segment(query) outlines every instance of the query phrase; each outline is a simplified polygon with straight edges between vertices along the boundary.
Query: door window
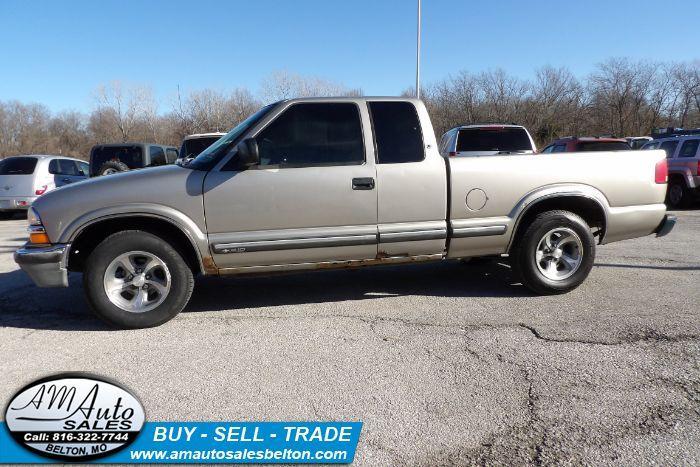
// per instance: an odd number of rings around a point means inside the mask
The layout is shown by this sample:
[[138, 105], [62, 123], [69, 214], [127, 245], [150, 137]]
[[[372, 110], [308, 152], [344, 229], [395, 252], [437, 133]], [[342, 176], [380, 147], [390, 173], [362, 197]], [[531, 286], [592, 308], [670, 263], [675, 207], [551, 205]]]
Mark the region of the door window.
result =
[[359, 110], [355, 103], [302, 103], [292, 105], [257, 135], [256, 139], [259, 149], [261, 166], [299, 167], [304, 166], [355, 165], [364, 163], [364, 145]]
[[679, 152], [679, 157], [695, 157], [698, 147], [700, 140], [695, 139], [691, 140], [686, 140], [683, 144]]
[[78, 169], [73, 161], [65, 159], [52, 159], [49, 164], [49, 173], [55, 175], [64, 175], [68, 176], [79, 175]]
[[423, 139], [419, 119], [414, 105], [408, 102], [370, 102], [369, 107], [373, 124], [377, 154], [377, 160], [378, 164], [418, 162], [425, 158]]

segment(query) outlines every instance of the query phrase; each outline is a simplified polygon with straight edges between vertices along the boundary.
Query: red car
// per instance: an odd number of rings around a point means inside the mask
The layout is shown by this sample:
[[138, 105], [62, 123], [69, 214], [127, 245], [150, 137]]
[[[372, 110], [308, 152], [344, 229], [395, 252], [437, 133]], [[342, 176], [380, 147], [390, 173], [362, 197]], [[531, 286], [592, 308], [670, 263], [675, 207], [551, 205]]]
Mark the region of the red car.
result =
[[632, 149], [626, 140], [621, 138], [597, 137], [568, 137], [555, 140], [539, 152], [542, 153], [575, 152], [598, 151], [607, 151], [628, 150]]

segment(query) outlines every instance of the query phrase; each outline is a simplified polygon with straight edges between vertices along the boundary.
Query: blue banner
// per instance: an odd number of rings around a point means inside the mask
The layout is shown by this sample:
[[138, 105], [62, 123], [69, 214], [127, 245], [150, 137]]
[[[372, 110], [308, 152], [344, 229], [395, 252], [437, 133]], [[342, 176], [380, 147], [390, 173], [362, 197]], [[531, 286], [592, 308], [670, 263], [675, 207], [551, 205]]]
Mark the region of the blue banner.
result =
[[[146, 463], [303, 463], [347, 464], [353, 461], [363, 422], [146, 422], [141, 432], [134, 441], [121, 450], [89, 463], [129, 464]], [[4, 426], [0, 431], [0, 463], [47, 463], [58, 462], [32, 452], [18, 443]], [[70, 449], [82, 449], [79, 443]], [[56, 450], [62, 447], [57, 443]]]

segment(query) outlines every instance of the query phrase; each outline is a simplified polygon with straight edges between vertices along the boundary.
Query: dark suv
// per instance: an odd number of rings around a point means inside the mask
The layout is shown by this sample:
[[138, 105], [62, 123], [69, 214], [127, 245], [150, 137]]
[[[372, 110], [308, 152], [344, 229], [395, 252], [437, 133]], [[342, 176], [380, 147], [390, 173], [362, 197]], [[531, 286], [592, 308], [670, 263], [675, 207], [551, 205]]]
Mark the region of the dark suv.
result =
[[90, 154], [90, 176], [102, 176], [132, 170], [175, 163], [178, 157], [178, 151], [175, 147], [144, 143], [121, 143], [119, 144], [107, 144], [97, 145], [92, 148]]
[[632, 149], [626, 140], [621, 138], [601, 137], [568, 137], [555, 140], [540, 151], [540, 153], [575, 152], [602, 151], [607, 151], [630, 150]]

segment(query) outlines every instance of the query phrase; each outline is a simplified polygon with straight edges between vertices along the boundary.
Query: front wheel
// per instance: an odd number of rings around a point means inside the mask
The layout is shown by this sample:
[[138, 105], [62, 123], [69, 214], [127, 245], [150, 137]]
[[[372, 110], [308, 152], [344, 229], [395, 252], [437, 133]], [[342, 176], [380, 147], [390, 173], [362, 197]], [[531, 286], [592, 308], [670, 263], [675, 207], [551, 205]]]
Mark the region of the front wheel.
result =
[[510, 256], [512, 265], [524, 285], [536, 293], [544, 295], [565, 293], [579, 286], [587, 277], [593, 265], [595, 257], [595, 241], [590, 228], [580, 216], [567, 211], [548, 211], [537, 216], [525, 229], [524, 233], [518, 238]]
[[96, 247], [87, 260], [83, 277], [84, 287], [88, 302], [96, 315], [112, 326], [130, 329], [152, 327], [162, 324], [173, 318], [185, 307], [191, 296], [194, 284], [193, 274], [179, 253], [171, 246], [160, 238], [147, 232], [131, 230], [119, 232], [109, 236]]

